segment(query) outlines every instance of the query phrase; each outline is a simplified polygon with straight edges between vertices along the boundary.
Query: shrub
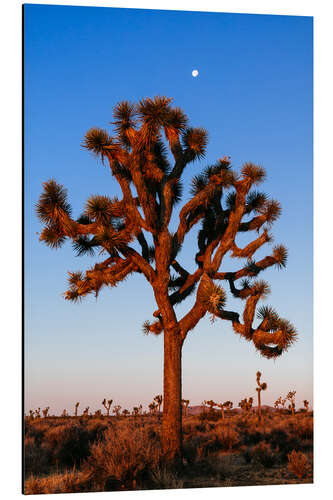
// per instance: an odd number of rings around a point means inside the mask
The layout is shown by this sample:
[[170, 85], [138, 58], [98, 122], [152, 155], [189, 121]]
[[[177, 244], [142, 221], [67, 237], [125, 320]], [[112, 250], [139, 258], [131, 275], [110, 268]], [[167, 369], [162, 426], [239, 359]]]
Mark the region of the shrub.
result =
[[288, 470], [292, 473], [298, 478], [301, 479], [307, 473], [309, 466], [306, 455], [304, 453], [293, 450], [292, 452], [288, 454]]
[[75, 424], [63, 424], [51, 429], [45, 434], [45, 441], [47, 446], [52, 449], [53, 457], [63, 465], [75, 465], [88, 456], [89, 452], [89, 435], [86, 429]]
[[252, 460], [252, 452], [250, 448], [246, 447], [244, 447], [242, 451], [242, 455], [246, 463], [249, 464]]
[[121, 489], [123, 487], [130, 489], [135, 488], [138, 484], [149, 477], [149, 471], [159, 465], [161, 453], [160, 444], [158, 439], [149, 439], [147, 430], [143, 428], [138, 428], [132, 425], [125, 428], [117, 427], [113, 430], [108, 429], [105, 433], [104, 438], [105, 439], [91, 445], [91, 454], [87, 460], [84, 469], [90, 471], [94, 486], [99, 490]]
[[68, 471], [62, 474], [55, 474], [45, 477], [39, 477], [31, 476], [25, 481], [24, 488], [24, 493], [27, 495], [46, 494], [63, 493], [71, 493], [89, 491], [90, 489], [90, 479], [88, 474], [80, 471]]
[[209, 411], [207, 412], [201, 412], [198, 416], [201, 422], [207, 421], [211, 421], [215, 422], [221, 419], [221, 412], [215, 411]]
[[266, 440], [269, 441], [274, 448], [279, 447], [280, 449], [282, 448], [280, 447], [285, 448], [288, 442], [289, 438], [288, 434], [283, 429], [279, 428], [275, 428], [271, 430], [271, 432], [267, 435]]
[[276, 456], [272, 451], [271, 447], [268, 443], [262, 442], [253, 448], [252, 452], [254, 460], [258, 462], [266, 468], [271, 468], [275, 463], [277, 458]]
[[246, 432], [243, 431], [242, 436], [242, 440], [245, 445], [255, 445], [262, 441], [264, 438], [264, 434], [256, 430], [252, 432], [248, 430], [244, 431]]
[[105, 431], [108, 429], [108, 425], [105, 423], [99, 420], [92, 420], [87, 423], [86, 429], [88, 433], [88, 438], [91, 443], [96, 441], [99, 440], [103, 439]]
[[39, 444], [38, 445], [33, 437], [25, 437], [24, 442], [24, 470], [25, 474], [39, 474], [48, 472], [51, 460], [51, 456], [47, 449]]
[[183, 488], [184, 482], [175, 471], [172, 471], [164, 467], [158, 467], [152, 471], [151, 476], [151, 483], [149, 487], [159, 489], [178, 489]]
[[232, 429], [223, 429], [219, 435], [219, 440], [221, 444], [221, 449], [225, 450], [229, 450], [229, 451], [239, 443], [239, 436], [238, 432]]
[[304, 440], [309, 439], [313, 439], [313, 420], [306, 417], [301, 420], [299, 420], [297, 425], [295, 427], [295, 432], [298, 438]]

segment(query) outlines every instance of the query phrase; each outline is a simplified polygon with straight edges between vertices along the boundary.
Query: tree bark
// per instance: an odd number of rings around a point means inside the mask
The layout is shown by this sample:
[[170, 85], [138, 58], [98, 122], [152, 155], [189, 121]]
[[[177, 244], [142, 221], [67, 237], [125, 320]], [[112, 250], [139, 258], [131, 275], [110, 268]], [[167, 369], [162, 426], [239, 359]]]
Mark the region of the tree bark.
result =
[[258, 391], [258, 413], [259, 421], [260, 423], [262, 419], [261, 410], [261, 396], [260, 392], [262, 391], [258, 390], [257, 393]]
[[178, 332], [174, 329], [170, 330], [166, 329], [164, 332], [164, 384], [163, 407], [162, 434], [162, 446], [164, 458], [167, 462], [177, 462], [181, 460], [182, 454], [182, 405], [181, 401], [182, 391], [182, 375], [181, 368], [182, 346], [182, 340]]

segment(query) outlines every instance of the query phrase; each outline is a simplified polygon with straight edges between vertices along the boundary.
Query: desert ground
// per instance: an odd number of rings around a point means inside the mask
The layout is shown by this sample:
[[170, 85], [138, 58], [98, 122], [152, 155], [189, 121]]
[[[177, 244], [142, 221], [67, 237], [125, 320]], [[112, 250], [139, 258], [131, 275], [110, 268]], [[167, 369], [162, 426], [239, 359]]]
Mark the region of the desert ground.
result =
[[276, 410], [264, 407], [261, 423], [254, 408], [251, 413], [236, 410], [225, 411], [224, 419], [221, 412], [204, 408], [197, 412], [189, 407], [188, 415], [183, 415], [183, 463], [172, 469], [166, 468], [161, 457], [161, 414], [155, 414], [107, 416], [103, 415], [25, 417], [24, 434], [25, 455], [24, 460], [25, 483], [24, 488], [25, 494], [57, 493], [186, 488], [313, 483], [313, 411], [299, 411], [294, 415], [287, 410]]

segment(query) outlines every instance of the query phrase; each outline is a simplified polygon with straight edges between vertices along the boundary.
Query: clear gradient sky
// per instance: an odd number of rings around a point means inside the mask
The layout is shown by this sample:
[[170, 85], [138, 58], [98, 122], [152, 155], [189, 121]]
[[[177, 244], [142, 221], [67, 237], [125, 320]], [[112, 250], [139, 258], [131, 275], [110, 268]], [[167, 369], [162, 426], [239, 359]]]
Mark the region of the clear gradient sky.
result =
[[[277, 361], [261, 358], [252, 345], [236, 336], [228, 322], [217, 321], [212, 325], [206, 317], [188, 336], [183, 347], [183, 397], [190, 400], [190, 405], [200, 404], [203, 399], [232, 400], [236, 407], [241, 398], [255, 395], [255, 373], [259, 369], [268, 388], [263, 397], [263, 404], [272, 404], [278, 396], [295, 389], [297, 407], [306, 399], [312, 401], [312, 273], [313, 269], [312, 156], [312, 17], [303, 17], [161, 11], [102, 8], [25, 5], [25, 328], [26, 412], [31, 408], [50, 406], [50, 414], [73, 409], [75, 401], [97, 410], [104, 396], [129, 409], [141, 402], [145, 407], [162, 389], [163, 337], [146, 337], [140, 332], [143, 321], [151, 318], [155, 308], [151, 289], [142, 277], [132, 277], [115, 289], [105, 289], [97, 299], [90, 297], [77, 304], [66, 302], [61, 294], [67, 289], [67, 270], [86, 270], [95, 260], [75, 257], [70, 243], [54, 252], [37, 240], [41, 226], [33, 211], [44, 181], [52, 177], [67, 187], [74, 214], [79, 216], [88, 197], [93, 194], [116, 195], [119, 191], [108, 170], [81, 146], [84, 133], [93, 126], [107, 128], [112, 118], [112, 106], [122, 99], [136, 101], [145, 96], [167, 95], [186, 112], [192, 125], [205, 127], [210, 134], [206, 159], [189, 166], [184, 177], [184, 186], [203, 168], [225, 154], [231, 155], [233, 165], [237, 170], [245, 160], [262, 164], [267, 170], [267, 181], [260, 187], [282, 203], [282, 216], [273, 228], [275, 243], [284, 243], [289, 249], [287, 270], [270, 269], [261, 275], [271, 284], [272, 293], [266, 301], [296, 325], [300, 340]], [[184, 247], [181, 260], [191, 271], [193, 267], [194, 233]], [[241, 311], [242, 304], [230, 298], [227, 305]], [[189, 306], [191, 299], [176, 310], [179, 317]], [[197, 79], [191, 76], [192, 69], [200, 71]], [[257, 253], [259, 257], [268, 253], [268, 247]]]

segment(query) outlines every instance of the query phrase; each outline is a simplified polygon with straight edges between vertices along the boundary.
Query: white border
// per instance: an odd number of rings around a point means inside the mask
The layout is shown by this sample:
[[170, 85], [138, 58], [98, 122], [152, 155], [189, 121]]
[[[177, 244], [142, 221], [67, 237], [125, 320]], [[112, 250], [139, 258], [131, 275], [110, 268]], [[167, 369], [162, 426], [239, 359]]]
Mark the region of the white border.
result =
[[[312, 499], [314, 495], [325, 499], [331, 489], [332, 463], [332, 403], [331, 399], [332, 331], [331, 311], [332, 293], [330, 287], [332, 217], [331, 212], [332, 186], [332, 164], [330, 147], [332, 142], [332, 91], [333, 87], [331, 49], [332, 45], [332, 9], [330, 1], [282, 0], [223, 1], [203, 0], [163, 0], [83, 1], [41, 1], [29, 3], [73, 5], [84, 5], [204, 11], [299, 15], [315, 16], [315, 250], [315, 408], [316, 412], [315, 467], [315, 485], [286, 486], [256, 487], [217, 489], [111, 493], [113, 499], [134, 499], [163, 497], [182, 498], [220, 498], [222, 494], [231, 499], [245, 497], [260, 500], [268, 495], [272, 498], [292, 498], [296, 495]], [[21, 91], [21, 2], [16, 0], [1, 0], [1, 93], [0, 135], [1, 141], [1, 246], [1, 281], [0, 290], [2, 347], [1, 352], [1, 449], [0, 454], [2, 478], [0, 489], [4, 499], [20, 498], [20, 480], [21, 459], [20, 424], [21, 406], [20, 397], [21, 375], [20, 361], [21, 311]], [[89, 498], [102, 498], [90, 493]], [[68, 498], [63, 495], [57, 495], [57, 499]], [[44, 499], [56, 497], [44, 494]]]

